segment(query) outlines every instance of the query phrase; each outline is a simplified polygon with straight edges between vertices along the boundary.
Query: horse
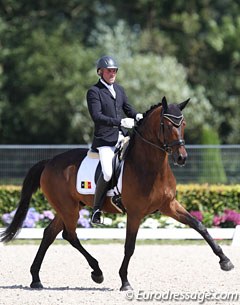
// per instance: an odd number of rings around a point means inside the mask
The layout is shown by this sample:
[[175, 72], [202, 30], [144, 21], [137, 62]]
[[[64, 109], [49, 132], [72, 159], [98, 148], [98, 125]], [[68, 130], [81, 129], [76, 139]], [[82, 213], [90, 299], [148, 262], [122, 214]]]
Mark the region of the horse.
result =
[[[122, 175], [122, 187], [121, 196], [127, 219], [124, 257], [119, 270], [121, 284], [120, 291], [133, 290], [128, 278], [128, 268], [130, 260], [134, 252], [138, 230], [142, 219], [153, 212], [158, 211], [162, 214], [171, 217], [179, 222], [189, 226], [199, 232], [212, 249], [215, 255], [219, 257], [219, 263], [222, 270], [229, 271], [234, 267], [231, 261], [223, 252], [221, 248], [212, 238], [203, 224], [189, 213], [176, 199], [176, 180], [169, 164], [169, 155], [175, 165], [184, 166], [187, 158], [184, 137], [184, 130], [186, 123], [182, 111], [188, 103], [189, 99], [183, 102], [169, 104], [164, 96], [161, 103], [153, 106], [143, 114], [143, 118], [136, 125], [129, 142], [129, 146], [125, 157]], [[58, 234], [62, 231], [62, 237], [66, 240], [83, 255], [92, 269], [91, 276], [92, 280], [99, 284], [103, 282], [104, 278], [98, 262], [92, 255], [85, 250], [77, 236], [76, 229], [80, 209], [84, 206], [93, 207], [93, 195], [81, 195], [76, 189], [76, 178], [78, 169], [87, 153], [87, 149], [73, 149], [55, 156], [51, 159], [38, 162], [30, 168], [23, 182], [20, 200], [14, 218], [7, 228], [1, 234], [1, 242], [10, 242], [20, 230], [27, 213], [32, 195], [40, 188], [50, 204], [56, 212], [53, 220], [44, 230], [43, 237], [36, 255], [30, 269], [32, 280], [30, 287], [36, 289], [43, 288], [39, 275], [41, 265], [48, 248], [53, 242]], [[109, 213], [117, 213], [118, 211], [111, 203], [107, 196], [102, 210]]]

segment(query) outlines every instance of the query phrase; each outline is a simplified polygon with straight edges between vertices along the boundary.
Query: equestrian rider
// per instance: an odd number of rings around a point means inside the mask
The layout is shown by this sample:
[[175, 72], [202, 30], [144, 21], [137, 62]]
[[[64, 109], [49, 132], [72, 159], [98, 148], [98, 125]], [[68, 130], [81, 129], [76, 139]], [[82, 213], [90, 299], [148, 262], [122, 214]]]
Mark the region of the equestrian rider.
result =
[[[128, 102], [128, 100], [124, 90], [120, 85], [115, 82], [118, 70], [118, 63], [110, 56], [102, 56], [97, 62], [97, 73], [100, 77], [99, 81], [88, 90], [87, 95], [87, 101], [89, 112], [94, 123], [94, 136], [92, 145], [92, 149], [98, 151], [102, 168], [102, 172], [97, 182], [94, 200], [93, 213], [91, 221], [94, 224], [101, 224], [101, 211], [109, 185], [110, 180], [112, 176], [112, 161], [114, 154], [115, 147], [123, 138], [127, 131], [122, 128], [132, 128], [134, 125], [134, 119], [139, 120], [142, 118], [142, 114], [136, 112], [132, 106]], [[123, 118], [123, 113], [128, 117]]]

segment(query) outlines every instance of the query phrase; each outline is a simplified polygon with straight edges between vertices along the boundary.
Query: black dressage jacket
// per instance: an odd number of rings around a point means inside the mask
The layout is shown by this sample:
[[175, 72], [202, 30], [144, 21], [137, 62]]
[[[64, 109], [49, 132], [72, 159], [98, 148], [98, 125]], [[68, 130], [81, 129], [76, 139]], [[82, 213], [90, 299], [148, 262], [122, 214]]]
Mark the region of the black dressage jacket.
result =
[[127, 117], [135, 118], [137, 113], [134, 109], [128, 102], [128, 100], [123, 88], [116, 83], [112, 84], [116, 93], [116, 100], [112, 95], [106, 86], [99, 80], [97, 84], [93, 85], [87, 92], [87, 101], [89, 112], [93, 120], [94, 124], [94, 136], [92, 144], [92, 148], [95, 149], [102, 146], [114, 146], [117, 142], [120, 129], [125, 135], [126, 131], [122, 130], [121, 126], [121, 121], [124, 112]]

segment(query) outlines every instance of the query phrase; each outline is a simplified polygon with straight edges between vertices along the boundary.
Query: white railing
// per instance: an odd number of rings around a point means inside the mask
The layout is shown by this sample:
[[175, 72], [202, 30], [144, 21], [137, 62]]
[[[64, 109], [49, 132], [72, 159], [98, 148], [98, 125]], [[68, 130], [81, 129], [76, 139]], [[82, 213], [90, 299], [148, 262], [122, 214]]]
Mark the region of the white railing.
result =
[[[137, 239], [140, 240], [181, 240], [199, 240], [203, 239], [201, 235], [193, 229], [189, 228], [175, 228], [167, 229], [163, 228], [157, 229], [140, 228], [139, 230]], [[126, 231], [125, 227], [121, 229], [115, 228], [77, 228], [77, 233], [78, 237], [82, 240], [95, 239], [110, 240], [108, 239], [117, 240], [121, 240], [125, 239]], [[209, 228], [208, 230], [213, 239], [218, 240], [232, 240], [231, 246], [240, 246], [240, 225], [235, 228]], [[22, 228], [16, 239], [42, 239], [44, 229], [38, 228]], [[62, 239], [61, 233], [57, 235], [57, 239]], [[5, 229], [1, 228], [0, 233]]]

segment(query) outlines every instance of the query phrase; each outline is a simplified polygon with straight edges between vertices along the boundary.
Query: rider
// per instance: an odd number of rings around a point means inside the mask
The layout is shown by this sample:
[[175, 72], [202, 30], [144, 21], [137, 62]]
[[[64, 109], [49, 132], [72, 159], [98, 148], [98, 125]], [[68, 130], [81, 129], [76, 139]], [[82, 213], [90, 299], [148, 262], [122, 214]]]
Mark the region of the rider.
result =
[[[92, 150], [98, 150], [102, 168], [102, 172], [97, 182], [94, 200], [93, 213], [91, 221], [94, 224], [101, 224], [101, 209], [105, 199], [111, 177], [112, 177], [112, 161], [114, 154], [115, 147], [123, 138], [126, 133], [122, 127], [131, 129], [134, 125], [134, 119], [139, 120], [142, 118], [142, 114], [136, 112], [132, 106], [128, 102], [128, 100], [123, 88], [115, 82], [118, 70], [118, 65], [114, 58], [110, 56], [103, 56], [97, 60], [97, 73], [100, 77], [99, 81], [88, 90], [87, 95], [87, 102], [89, 111], [94, 123], [94, 136], [92, 146]], [[123, 119], [123, 115], [123, 111], [127, 117]]]

